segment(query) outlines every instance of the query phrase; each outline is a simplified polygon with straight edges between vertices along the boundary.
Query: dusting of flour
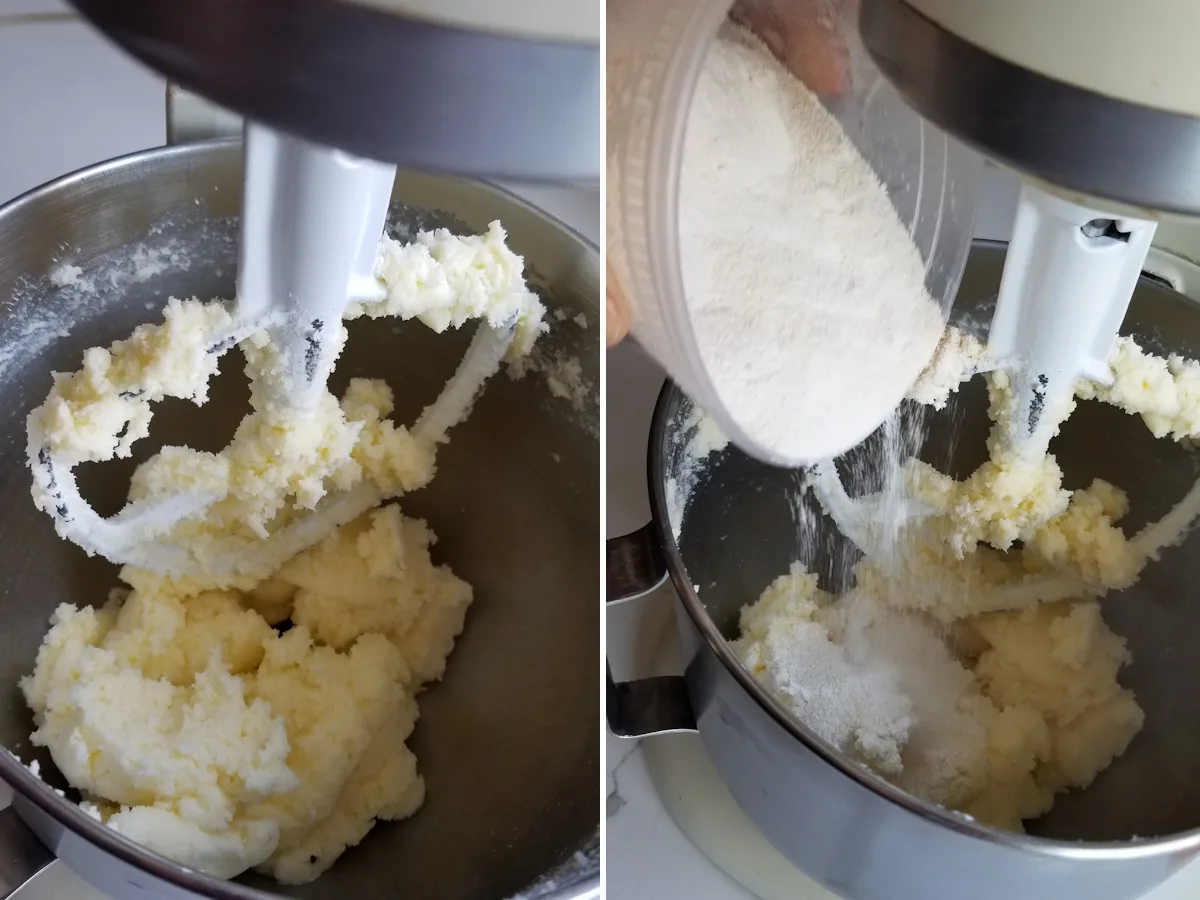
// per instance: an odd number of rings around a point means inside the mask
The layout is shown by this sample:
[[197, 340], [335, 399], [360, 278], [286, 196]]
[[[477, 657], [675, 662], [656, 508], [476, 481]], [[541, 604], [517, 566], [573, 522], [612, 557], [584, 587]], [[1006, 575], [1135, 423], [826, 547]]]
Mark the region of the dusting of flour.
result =
[[861, 441], [894, 411], [935, 351], [943, 330], [941, 310], [925, 290], [923, 261], [875, 174], [821, 102], [748, 34], [727, 28], [712, 45], [699, 78], [688, 122], [682, 166], [679, 223], [685, 294], [701, 355], [723, 404], [746, 435], [781, 460], [804, 462], [836, 455]]
[[0, 379], [22, 369], [54, 343], [76, 329], [86, 328], [128, 289], [160, 276], [186, 271], [195, 266], [216, 270], [236, 258], [236, 220], [227, 216], [200, 221], [171, 214], [152, 224], [144, 240], [92, 259], [76, 259], [77, 247], [60, 246], [61, 258], [43, 279], [20, 278], [8, 299], [0, 303], [0, 310], [5, 318], [5, 337], [0, 343]]

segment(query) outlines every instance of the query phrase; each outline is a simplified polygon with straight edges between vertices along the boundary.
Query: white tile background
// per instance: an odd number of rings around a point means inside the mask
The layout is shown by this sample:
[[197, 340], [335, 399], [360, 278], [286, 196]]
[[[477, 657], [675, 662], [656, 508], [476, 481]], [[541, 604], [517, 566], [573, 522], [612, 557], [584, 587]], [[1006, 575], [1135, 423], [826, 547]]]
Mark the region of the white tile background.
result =
[[17, 16], [58, 14], [73, 14], [65, 0], [0, 0], [0, 20]]
[[0, 122], [6, 123], [0, 131], [0, 203], [61, 174], [104, 159], [165, 142], [165, 90], [164, 81], [135, 62], [71, 14], [61, 0], [0, 0]]

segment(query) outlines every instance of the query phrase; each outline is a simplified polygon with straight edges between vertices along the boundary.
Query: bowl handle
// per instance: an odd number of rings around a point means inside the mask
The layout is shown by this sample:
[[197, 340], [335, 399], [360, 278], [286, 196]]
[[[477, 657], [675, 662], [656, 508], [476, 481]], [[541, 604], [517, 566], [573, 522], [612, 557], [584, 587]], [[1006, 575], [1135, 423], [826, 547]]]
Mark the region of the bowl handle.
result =
[[35, 875], [51, 863], [55, 858], [53, 854], [22, 821], [11, 805], [0, 810], [0, 900], [5, 900], [16, 892]]
[[[621, 682], [615, 682], [606, 659], [607, 691], [606, 712], [609, 729], [616, 737], [635, 738], [668, 733], [698, 731], [691, 705], [684, 675], [660, 676]], [[662, 549], [653, 522], [638, 530], [606, 541], [606, 603], [619, 603], [644, 597], [666, 582], [668, 573]]]

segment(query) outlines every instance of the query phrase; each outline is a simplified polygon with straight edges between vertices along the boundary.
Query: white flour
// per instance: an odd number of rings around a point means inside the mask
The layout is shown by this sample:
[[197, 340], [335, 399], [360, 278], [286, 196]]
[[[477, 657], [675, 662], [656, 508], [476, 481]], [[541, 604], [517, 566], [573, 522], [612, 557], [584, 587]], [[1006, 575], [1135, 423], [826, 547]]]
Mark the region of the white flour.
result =
[[931, 357], [944, 330], [941, 311], [924, 288], [924, 263], [871, 168], [818, 99], [776, 62], [755, 39], [728, 29], [713, 43], [700, 76], [689, 119], [682, 166], [679, 227], [684, 286], [700, 351], [724, 405], [749, 436], [781, 457], [798, 462], [833, 456], [861, 441], [893, 411]]
[[[5, 327], [0, 346], [0, 379], [23, 368], [58, 340], [88, 327], [129, 289], [161, 275], [187, 271], [191, 266], [206, 267], [220, 275], [222, 263], [231, 265], [236, 258], [236, 221], [230, 218], [217, 218], [201, 221], [185, 216], [169, 215], [152, 224], [144, 240], [128, 244], [102, 256], [90, 259], [77, 258], [78, 248], [61, 245], [62, 258], [44, 278], [20, 278], [8, 298], [0, 301]], [[158, 310], [162, 302], [157, 299], [145, 308]]]

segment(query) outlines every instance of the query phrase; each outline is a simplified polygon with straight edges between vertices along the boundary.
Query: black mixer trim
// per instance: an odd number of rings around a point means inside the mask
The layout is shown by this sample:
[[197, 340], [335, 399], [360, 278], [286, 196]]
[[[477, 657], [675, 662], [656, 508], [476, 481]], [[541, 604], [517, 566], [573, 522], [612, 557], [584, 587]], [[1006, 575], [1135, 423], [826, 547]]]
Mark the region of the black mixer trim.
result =
[[901, 0], [863, 0], [860, 17], [862, 38], [875, 63], [917, 111], [974, 149], [1030, 177], [1118, 204], [1188, 215], [1200, 215], [1200, 119], [1146, 107], [1105, 96], [1045, 76], [1005, 61], [945, 30]]
[[438, 25], [352, 3], [329, 0], [171, 0], [70, 0], [92, 25], [143, 63], [219, 105], [268, 126], [369, 159], [395, 163], [407, 168], [503, 180], [596, 184], [600, 180], [601, 58], [599, 45], [531, 40]]
[[315, 380], [320, 353], [320, 336], [325, 324], [321, 319], [314, 319], [311, 323], [309, 332], [305, 336], [306, 348], [304, 364], [305, 378], [310, 383]]

